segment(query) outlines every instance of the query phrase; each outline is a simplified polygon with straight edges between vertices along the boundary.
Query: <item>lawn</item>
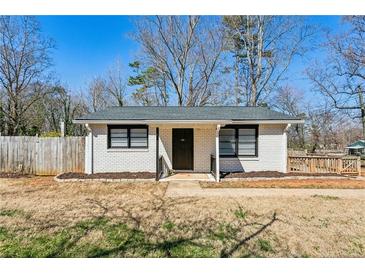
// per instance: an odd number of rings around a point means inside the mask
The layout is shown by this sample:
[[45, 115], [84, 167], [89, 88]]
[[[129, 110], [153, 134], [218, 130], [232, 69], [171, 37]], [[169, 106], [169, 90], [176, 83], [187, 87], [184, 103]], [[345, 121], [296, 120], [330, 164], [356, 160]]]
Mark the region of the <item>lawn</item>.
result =
[[167, 183], [56, 183], [49, 177], [0, 179], [0, 257], [7, 257], [365, 257], [365, 200], [357, 199], [347, 199], [331, 196], [315, 196], [308, 198], [221, 198], [164, 198]]

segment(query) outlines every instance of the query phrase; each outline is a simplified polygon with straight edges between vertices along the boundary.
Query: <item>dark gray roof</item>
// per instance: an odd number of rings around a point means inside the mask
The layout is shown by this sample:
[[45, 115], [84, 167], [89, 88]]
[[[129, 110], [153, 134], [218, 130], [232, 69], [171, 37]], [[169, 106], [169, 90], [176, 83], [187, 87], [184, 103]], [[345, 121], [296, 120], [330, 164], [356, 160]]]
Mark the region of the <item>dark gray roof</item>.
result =
[[92, 120], [301, 120], [300, 118], [291, 116], [263, 107], [224, 106], [187, 107], [179, 107], [171, 106], [165, 107], [128, 106], [124, 107], [111, 107], [104, 110], [88, 114], [75, 120], [77, 121]]

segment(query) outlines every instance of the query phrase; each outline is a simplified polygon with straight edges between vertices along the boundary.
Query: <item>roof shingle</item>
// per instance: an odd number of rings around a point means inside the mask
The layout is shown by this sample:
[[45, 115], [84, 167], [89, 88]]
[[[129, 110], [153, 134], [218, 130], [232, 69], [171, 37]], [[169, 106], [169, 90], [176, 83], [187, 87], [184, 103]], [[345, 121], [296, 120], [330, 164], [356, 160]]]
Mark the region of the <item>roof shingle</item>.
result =
[[88, 114], [75, 120], [77, 121], [94, 120], [239, 120], [301, 120], [300, 118], [287, 115], [270, 109], [265, 107], [254, 107], [232, 106], [215, 106], [193, 107], [181, 107], [169, 106], [165, 107], [149, 106], [127, 106], [125, 107], [110, 107], [104, 110]]

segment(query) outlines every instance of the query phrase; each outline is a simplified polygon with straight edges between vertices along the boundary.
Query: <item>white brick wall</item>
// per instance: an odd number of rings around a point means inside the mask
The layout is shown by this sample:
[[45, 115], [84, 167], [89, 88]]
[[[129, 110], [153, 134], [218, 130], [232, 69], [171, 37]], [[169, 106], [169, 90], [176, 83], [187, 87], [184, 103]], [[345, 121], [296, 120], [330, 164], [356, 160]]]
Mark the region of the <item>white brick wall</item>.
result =
[[155, 127], [149, 127], [148, 148], [146, 149], [122, 149], [118, 148], [110, 149], [107, 148], [107, 125], [90, 125], [93, 133], [94, 161], [93, 160], [94, 173], [105, 172], [124, 172], [128, 171], [133, 172], [144, 171], [151, 172], [155, 172], [156, 160], [155, 147], [156, 149], [155, 134]]
[[286, 135], [284, 131], [286, 126], [287, 125], [274, 125], [267, 124], [263, 125], [259, 125], [258, 146], [258, 158], [220, 158], [221, 171], [275, 171], [286, 172]]
[[[156, 126], [160, 127], [160, 155], [164, 155], [166, 161], [171, 169], [172, 167], [172, 128], [183, 127], [194, 128], [194, 172], [210, 172], [210, 155], [215, 153], [215, 125], [194, 125], [190, 126], [174, 125], [159, 125], [149, 126], [149, 142], [148, 149], [107, 149], [107, 125], [90, 125], [93, 133], [93, 167], [94, 173], [103, 172], [118, 172], [129, 171], [133, 172], [142, 171], [155, 172], [156, 156], [156, 145], [155, 140]], [[236, 171], [240, 170], [249, 171], [273, 170], [286, 172], [286, 135], [284, 132], [286, 125], [259, 125], [259, 137], [258, 157], [254, 159], [246, 158], [234, 158], [230, 159], [226, 158], [220, 160], [221, 171]], [[84, 159], [90, 163], [90, 155], [87, 151]], [[87, 143], [90, 148], [90, 137], [88, 137]], [[91, 172], [91, 169], [86, 171]]]

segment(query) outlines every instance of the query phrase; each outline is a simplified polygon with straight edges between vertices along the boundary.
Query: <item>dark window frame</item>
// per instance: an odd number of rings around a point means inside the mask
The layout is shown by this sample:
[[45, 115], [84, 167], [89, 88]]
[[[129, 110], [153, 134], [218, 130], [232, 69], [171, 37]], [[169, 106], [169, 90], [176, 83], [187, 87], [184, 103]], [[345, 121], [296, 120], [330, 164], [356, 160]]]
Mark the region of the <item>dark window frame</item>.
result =
[[[222, 129], [235, 129], [235, 153], [231, 155], [221, 155], [220, 153], [219, 157], [224, 158], [230, 158], [241, 157], [254, 158], [258, 157], [258, 141], [259, 129], [259, 125], [229, 125], [221, 128]], [[238, 154], [239, 150], [239, 129], [255, 129], [255, 155], [252, 155]], [[220, 143], [220, 138], [219, 141]]]
[[[108, 133], [107, 140], [107, 148], [110, 149], [140, 149], [144, 148], [145, 149], [149, 147], [149, 129], [148, 125], [108, 125], [107, 128], [107, 135]], [[127, 129], [127, 146], [111, 146], [111, 135], [110, 130], [112, 129]], [[145, 146], [131, 146], [131, 134], [130, 136], [131, 129], [140, 129], [142, 128], [147, 130], [147, 134], [146, 139], [147, 137], [147, 145]]]

